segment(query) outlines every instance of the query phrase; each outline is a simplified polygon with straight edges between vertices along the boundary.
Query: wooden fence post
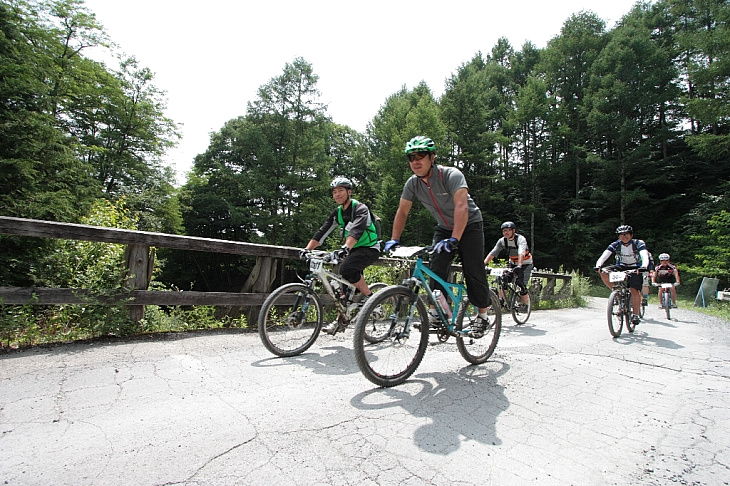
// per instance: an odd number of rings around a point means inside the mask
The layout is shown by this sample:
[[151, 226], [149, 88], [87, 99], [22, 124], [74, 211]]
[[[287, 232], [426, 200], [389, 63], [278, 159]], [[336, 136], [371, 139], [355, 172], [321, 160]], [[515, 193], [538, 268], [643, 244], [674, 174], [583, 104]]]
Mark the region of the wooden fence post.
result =
[[[272, 283], [274, 282], [277, 270], [277, 259], [270, 257], [257, 257], [256, 263], [241, 291], [243, 293], [270, 293]], [[258, 318], [261, 306], [249, 306], [243, 309], [248, 327], [255, 327], [258, 323]]]
[[[147, 290], [151, 279], [152, 270], [154, 266], [154, 248], [151, 252], [149, 246], [131, 244], [126, 247], [124, 257], [126, 266], [125, 273], [125, 288], [132, 290]], [[144, 305], [129, 305], [130, 319], [136, 323], [143, 319], [145, 310]]]

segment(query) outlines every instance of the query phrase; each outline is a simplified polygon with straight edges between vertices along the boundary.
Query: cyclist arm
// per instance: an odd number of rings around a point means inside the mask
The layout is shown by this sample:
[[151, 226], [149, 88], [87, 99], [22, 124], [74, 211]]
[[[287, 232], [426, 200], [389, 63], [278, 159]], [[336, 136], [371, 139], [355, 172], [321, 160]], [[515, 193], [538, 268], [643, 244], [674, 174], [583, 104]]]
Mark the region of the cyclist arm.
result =
[[607, 249], [606, 249], [599, 258], [596, 262], [595, 267], [596, 268], [600, 268], [607, 259], [614, 253]]
[[499, 255], [502, 251], [504, 249], [503, 244], [503, 239], [501, 238], [497, 240], [497, 242], [494, 247], [489, 253], [485, 259], [483, 263], [487, 264]]
[[517, 265], [522, 266], [525, 255], [527, 252], [527, 240], [523, 235], [519, 235], [517, 240], [518, 252], [518, 261]]
[[453, 198], [455, 207], [454, 210], [454, 220], [452, 232], [452, 237], [460, 241], [468, 220], [468, 191], [464, 186], [455, 192]]
[[649, 254], [648, 250], [644, 249], [639, 252], [641, 259], [641, 265], [639, 265], [643, 268], [648, 269], [649, 259]]
[[404, 228], [409, 213], [413, 203], [407, 199], [401, 198], [399, 204], [393, 223], [393, 227], [391, 237], [392, 240], [400, 240], [401, 235]]
[[330, 214], [326, 222], [322, 225], [309, 242], [305, 248], [309, 250], [315, 249], [337, 228], [339, 228], [339, 224], [337, 221], [338, 208], [335, 208]]
[[677, 285], [678, 284], [680, 283], [680, 279], [678, 271], [677, 267], [676, 269], [675, 267], [674, 274], [676, 281]]
[[[369, 209], [364, 203], [358, 203], [355, 208], [355, 209], [352, 221], [349, 221], [349, 214], [342, 215], [346, 228], [349, 226], [347, 238], [345, 242], [350, 249], [352, 248], [367, 230], [369, 222]], [[343, 213], [349, 212], [348, 210]]]

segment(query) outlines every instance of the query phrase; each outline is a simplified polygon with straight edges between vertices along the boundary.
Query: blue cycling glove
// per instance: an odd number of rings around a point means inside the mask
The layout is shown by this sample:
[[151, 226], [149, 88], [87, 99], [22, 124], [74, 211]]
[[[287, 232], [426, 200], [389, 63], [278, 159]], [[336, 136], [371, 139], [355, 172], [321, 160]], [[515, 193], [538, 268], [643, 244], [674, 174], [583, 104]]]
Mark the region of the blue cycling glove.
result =
[[434, 246], [434, 250], [436, 253], [440, 253], [443, 251], [450, 253], [458, 248], [458, 240], [452, 237], [447, 239], [443, 239]]
[[387, 253], [400, 244], [399, 240], [395, 239], [388, 240], [385, 244], [383, 251], [385, 253]]

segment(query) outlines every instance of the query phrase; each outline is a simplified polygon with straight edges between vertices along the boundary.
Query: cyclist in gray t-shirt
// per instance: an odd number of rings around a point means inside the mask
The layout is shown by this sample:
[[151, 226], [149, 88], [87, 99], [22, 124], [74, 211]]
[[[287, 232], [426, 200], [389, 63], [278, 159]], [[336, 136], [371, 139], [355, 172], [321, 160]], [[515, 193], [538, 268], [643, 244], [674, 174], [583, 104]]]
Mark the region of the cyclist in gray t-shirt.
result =
[[422, 136], [416, 136], [406, 144], [405, 152], [414, 175], [407, 180], [401, 196], [399, 206], [394, 219], [391, 240], [386, 243], [384, 249], [386, 253], [398, 244], [413, 202], [418, 199], [433, 216], [437, 223], [433, 240], [435, 250], [431, 258], [430, 267], [438, 276], [447, 281], [450, 265], [456, 253], [461, 257], [464, 276], [470, 301], [479, 308], [479, 317], [472, 327], [475, 332], [483, 332], [488, 325], [487, 308], [490, 304], [489, 292], [483, 260], [484, 248], [483, 222], [481, 212], [469, 194], [467, 184], [462, 172], [453, 167], [445, 167], [435, 164], [435, 145], [432, 139]]

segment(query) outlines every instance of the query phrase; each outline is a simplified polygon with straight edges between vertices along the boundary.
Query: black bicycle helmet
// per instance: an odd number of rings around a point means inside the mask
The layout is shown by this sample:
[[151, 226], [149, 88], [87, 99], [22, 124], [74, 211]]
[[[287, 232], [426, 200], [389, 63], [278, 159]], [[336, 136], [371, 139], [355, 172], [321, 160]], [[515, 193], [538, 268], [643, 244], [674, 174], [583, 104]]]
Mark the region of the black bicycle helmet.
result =
[[516, 229], [516, 226], [514, 222], [510, 221], [505, 221], [501, 226], [501, 228], [502, 230], [506, 228]]
[[625, 233], [629, 233], [633, 235], [633, 230], [632, 226], [628, 225], [621, 225], [615, 229], [617, 234]]

